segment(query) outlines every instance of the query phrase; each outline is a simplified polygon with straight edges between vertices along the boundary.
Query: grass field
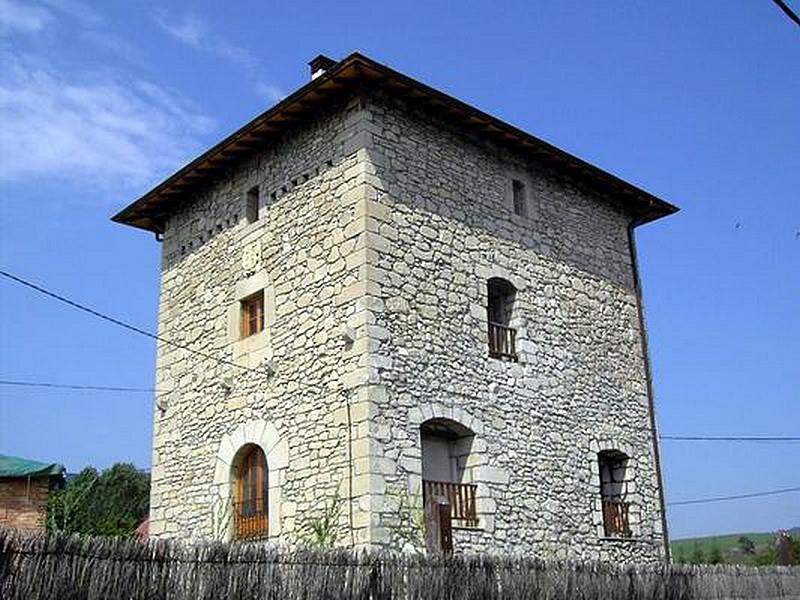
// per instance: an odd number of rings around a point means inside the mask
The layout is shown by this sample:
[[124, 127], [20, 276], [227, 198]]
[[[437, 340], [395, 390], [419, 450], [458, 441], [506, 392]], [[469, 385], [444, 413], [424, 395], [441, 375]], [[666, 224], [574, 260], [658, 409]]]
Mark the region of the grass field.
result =
[[722, 552], [730, 551], [738, 547], [738, 541], [743, 535], [753, 541], [756, 546], [773, 543], [775, 537], [773, 533], [737, 533], [725, 535], [684, 539], [671, 541], [671, 546], [673, 553], [682, 552], [688, 555], [698, 545], [706, 552], [710, 551], [712, 547], [716, 545]]
[[[749, 532], [704, 537], [680, 539], [674, 540], [670, 543], [673, 559], [677, 562], [689, 562], [699, 549], [707, 560], [716, 548], [721, 555], [722, 562], [729, 563], [750, 564], [756, 555], [774, 546], [775, 538], [775, 533], [767, 533], [761, 532], [757, 533]], [[753, 542], [754, 546], [753, 552], [747, 553], [743, 551], [739, 541], [741, 537], [745, 537]], [[795, 539], [800, 537], [800, 526], [789, 530], [790, 535]]]

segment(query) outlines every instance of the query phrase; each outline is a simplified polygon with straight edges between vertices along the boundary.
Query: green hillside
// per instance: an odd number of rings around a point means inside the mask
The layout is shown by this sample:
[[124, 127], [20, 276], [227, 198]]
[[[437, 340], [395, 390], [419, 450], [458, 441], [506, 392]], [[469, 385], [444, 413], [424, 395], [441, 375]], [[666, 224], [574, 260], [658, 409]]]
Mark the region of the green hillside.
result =
[[[761, 533], [741, 533], [673, 540], [670, 545], [673, 559], [675, 563], [714, 563], [737, 564], [771, 564], [774, 559], [774, 553], [775, 533]], [[795, 560], [800, 559], [800, 526], [789, 530], [795, 546]]]
[[775, 537], [773, 533], [738, 533], [725, 535], [682, 539], [672, 541], [671, 546], [673, 553], [682, 551], [689, 554], [697, 544], [705, 551], [709, 551], [715, 544], [722, 551], [729, 551], [738, 547], [738, 540], [743, 536], [748, 538], [753, 541], [756, 545], [772, 544]]

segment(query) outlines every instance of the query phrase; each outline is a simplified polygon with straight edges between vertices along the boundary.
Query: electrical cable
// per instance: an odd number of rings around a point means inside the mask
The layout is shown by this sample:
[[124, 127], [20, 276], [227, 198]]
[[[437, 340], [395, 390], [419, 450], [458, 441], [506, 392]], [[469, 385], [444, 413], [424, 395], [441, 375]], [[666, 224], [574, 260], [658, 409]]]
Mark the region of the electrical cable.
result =
[[113, 386], [70, 384], [63, 384], [47, 382], [32, 381], [0, 380], [0, 385], [18, 386], [27, 387], [37, 387], [61, 389], [80, 390], [108, 391], [115, 392], [130, 392], [155, 393], [157, 390], [153, 388], [145, 388], [131, 387]]
[[799, 26], [800, 26], [800, 18], [783, 0], [772, 0], [793, 22]]
[[793, 487], [754, 493], [716, 497], [667, 502], [667, 505], [671, 506], [710, 503], [759, 497], [795, 492], [800, 492], [800, 487]]
[[230, 366], [264, 375], [272, 375], [267, 371], [262, 371], [205, 353], [184, 344], [167, 339], [163, 337], [127, 323], [63, 296], [6, 271], [0, 270], [1, 275], [17, 283], [74, 308], [133, 332], [211, 360]]
[[800, 437], [784, 436], [688, 436], [666, 435], [660, 435], [659, 437], [664, 440], [687, 441], [724, 441], [747, 442], [800, 442]]

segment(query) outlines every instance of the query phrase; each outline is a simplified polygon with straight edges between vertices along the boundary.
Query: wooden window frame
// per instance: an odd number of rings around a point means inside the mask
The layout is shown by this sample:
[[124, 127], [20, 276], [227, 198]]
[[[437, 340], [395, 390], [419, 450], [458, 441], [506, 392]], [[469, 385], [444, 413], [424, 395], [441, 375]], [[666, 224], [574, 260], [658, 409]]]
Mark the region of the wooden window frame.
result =
[[260, 446], [254, 445], [242, 454], [238, 467], [238, 476], [235, 487], [234, 517], [236, 538], [242, 539], [267, 537], [269, 528], [269, 507], [268, 468], [264, 451]]
[[511, 326], [517, 291], [514, 285], [508, 280], [498, 277], [491, 277], [487, 282], [487, 333], [490, 357], [513, 361], [517, 361], [516, 344], [516, 328]]
[[241, 300], [241, 336], [243, 339], [259, 333], [263, 331], [265, 327], [264, 316], [264, 289], [257, 292]]
[[[606, 538], [632, 538], [629, 515], [631, 506], [627, 498], [628, 473], [630, 457], [623, 452], [612, 450], [606, 450], [599, 453], [597, 458], [598, 462], [604, 533]], [[620, 492], [616, 494], [608, 493], [607, 485], [619, 484]], [[622, 479], [616, 479], [615, 473], [620, 470], [624, 471]], [[610, 478], [608, 482], [604, 480], [604, 472], [606, 468]]]

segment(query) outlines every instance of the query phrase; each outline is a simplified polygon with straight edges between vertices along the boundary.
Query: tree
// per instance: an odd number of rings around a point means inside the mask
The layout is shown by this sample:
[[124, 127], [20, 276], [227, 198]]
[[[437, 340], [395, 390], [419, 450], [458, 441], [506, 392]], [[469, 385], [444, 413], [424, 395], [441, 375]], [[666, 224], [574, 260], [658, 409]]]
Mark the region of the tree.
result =
[[754, 556], [753, 563], [756, 566], [765, 566], [778, 564], [777, 563], [774, 547], [770, 544], [763, 546], [759, 552]]
[[705, 556], [704, 552], [702, 548], [699, 544], [695, 542], [691, 555], [690, 560], [691, 564], [705, 564], [706, 562]]
[[148, 513], [150, 485], [149, 475], [138, 471], [131, 463], [118, 463], [100, 473], [93, 467], [88, 467], [68, 482], [64, 489], [54, 492], [50, 497], [48, 509], [48, 530], [61, 532], [122, 537], [131, 537], [136, 528]]
[[92, 467], [87, 467], [74, 478], [69, 480], [65, 488], [51, 493], [48, 500], [48, 511], [47, 526], [49, 531], [55, 531], [67, 533], [79, 533], [88, 527], [88, 513], [87, 508], [91, 500], [91, 494], [99, 478], [97, 470]]
[[738, 546], [741, 551], [747, 555], [751, 555], [755, 553], [755, 543], [751, 539], [746, 536], [740, 536], [737, 541]]
[[718, 546], [715, 543], [711, 548], [709, 553], [708, 560], [708, 564], [719, 564], [723, 562], [721, 552]]
[[[779, 564], [774, 544], [767, 544], [761, 547], [760, 551], [756, 553], [753, 559], [753, 564], [757, 566], [775, 565]], [[792, 545], [795, 565], [800, 564], [800, 536], [790, 536], [790, 541]]]

